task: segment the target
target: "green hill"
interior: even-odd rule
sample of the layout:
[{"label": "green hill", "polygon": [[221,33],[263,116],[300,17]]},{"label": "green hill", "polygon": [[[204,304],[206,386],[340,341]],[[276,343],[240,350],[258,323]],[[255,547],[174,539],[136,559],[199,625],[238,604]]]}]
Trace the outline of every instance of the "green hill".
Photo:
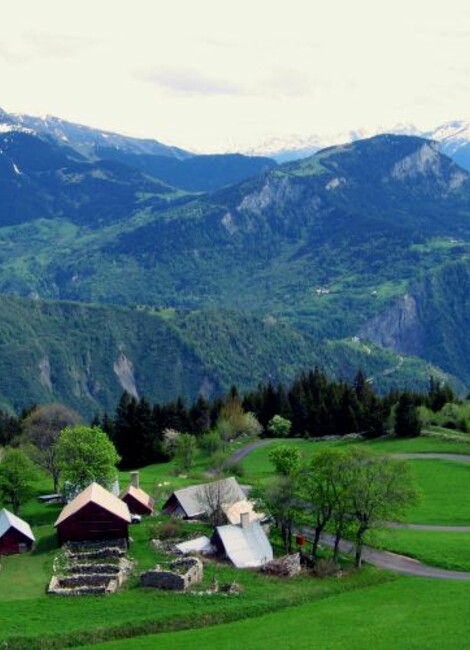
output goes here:
[{"label": "green hill", "polygon": [[[235,382],[250,386],[260,379],[289,377],[316,362],[342,377],[344,356],[368,370],[383,353],[359,353],[338,342],[359,337],[439,365],[465,383],[469,383],[470,349],[461,341],[468,322],[463,279],[445,270],[454,264],[467,268],[470,242],[470,174],[439,153],[434,143],[410,136],[381,136],[322,151],[310,158],[284,165],[226,189],[194,198],[117,162],[79,163],[61,149],[30,141],[25,134],[3,134],[6,145],[0,160],[6,170],[0,194],[4,199],[0,221],[0,293],[131,307],[128,323],[137,317],[134,307],[142,306],[142,322],[152,313],[171,308],[184,313],[162,323],[188,348],[203,370],[195,379],[181,379],[180,392],[190,395],[209,372],[209,384],[219,387]],[[387,313],[414,291],[430,298],[420,301],[420,344],[400,346],[387,337]],[[104,395],[95,401],[108,405],[120,388],[111,369],[98,380]],[[150,335],[139,320],[138,335],[130,332],[123,338],[138,359]],[[95,402],[94,392],[76,391],[75,401]],[[391,383],[403,373],[382,374],[380,381]],[[253,354],[257,354],[253,372],[243,355]],[[153,384],[144,383],[152,398],[158,397]],[[267,328],[269,323],[276,323],[276,336]],[[220,309],[231,311],[232,316],[221,315]],[[437,294],[441,272],[445,278]],[[349,373],[352,363],[344,361]]]},{"label": "green hill", "polygon": [[261,381],[290,381],[303,369],[309,369],[318,364],[337,376],[351,379],[360,365],[368,375],[374,375],[377,387],[388,387],[386,370],[398,367],[393,379],[400,385],[423,387],[427,385],[430,370],[428,364],[410,360],[400,364],[397,355],[377,349],[372,353],[359,344],[337,343],[324,349],[308,337],[273,319],[261,319],[228,311],[212,310],[188,313],[83,305],[66,302],[42,302],[2,296],[0,300],[0,395],[2,407],[18,412],[33,403],[62,402],[86,415],[114,409],[123,391],[155,401],[169,401],[180,396],[192,401],[201,393],[209,397],[219,394],[235,383],[243,390],[255,387]]}]

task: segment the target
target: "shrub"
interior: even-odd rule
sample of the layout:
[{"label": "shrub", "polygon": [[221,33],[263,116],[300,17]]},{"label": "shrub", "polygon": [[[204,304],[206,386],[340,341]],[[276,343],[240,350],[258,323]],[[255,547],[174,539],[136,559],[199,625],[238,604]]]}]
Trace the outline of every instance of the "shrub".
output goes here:
[{"label": "shrub", "polygon": [[313,574],[318,577],[321,578],[329,577],[337,575],[340,570],[340,568],[336,562],[331,558],[319,558],[315,563],[313,569]]},{"label": "shrub", "polygon": [[157,537],[158,539],[165,540],[175,539],[181,537],[183,529],[182,523],[178,520],[171,520],[163,522],[156,526],[151,527],[150,530],[152,537]]}]

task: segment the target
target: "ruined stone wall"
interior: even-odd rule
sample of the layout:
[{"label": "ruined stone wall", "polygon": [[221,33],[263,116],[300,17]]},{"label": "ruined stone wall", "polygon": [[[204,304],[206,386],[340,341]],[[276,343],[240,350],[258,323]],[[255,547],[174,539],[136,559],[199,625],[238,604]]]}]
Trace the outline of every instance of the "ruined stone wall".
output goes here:
[{"label": "ruined stone wall", "polygon": [[192,557],[180,559],[163,566],[169,566],[167,568],[157,565],[154,569],[141,574],[140,580],[141,586],[150,587],[168,590],[174,590],[183,591],[189,588],[193,584],[200,582],[203,577],[203,567],[202,563],[198,558]]}]

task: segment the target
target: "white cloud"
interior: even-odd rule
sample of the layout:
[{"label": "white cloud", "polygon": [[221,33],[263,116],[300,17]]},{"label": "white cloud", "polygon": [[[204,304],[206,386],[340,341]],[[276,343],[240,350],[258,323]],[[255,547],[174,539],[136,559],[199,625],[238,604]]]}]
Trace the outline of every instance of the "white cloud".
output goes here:
[{"label": "white cloud", "polygon": [[414,122],[425,128],[461,115],[469,101],[467,54],[470,31],[470,9],[464,0],[446,0],[445,4],[403,0],[329,0],[291,0],[287,3],[274,3],[270,0],[240,0],[230,3],[217,0],[132,0],[69,0],[18,0],[9,7],[8,18],[0,23],[0,72],[3,108],[20,112],[55,114],[68,119],[203,150],[227,149],[239,143],[247,147],[268,137],[330,133],[363,127],[391,126],[399,122]]},{"label": "white cloud", "polygon": [[239,94],[244,92],[241,86],[229,83],[222,79],[212,78],[196,69],[186,68],[180,68],[169,66],[161,66],[150,68],[142,68],[135,71],[134,75],[136,79],[151,83],[176,93],[189,94],[214,95],[224,95]]}]

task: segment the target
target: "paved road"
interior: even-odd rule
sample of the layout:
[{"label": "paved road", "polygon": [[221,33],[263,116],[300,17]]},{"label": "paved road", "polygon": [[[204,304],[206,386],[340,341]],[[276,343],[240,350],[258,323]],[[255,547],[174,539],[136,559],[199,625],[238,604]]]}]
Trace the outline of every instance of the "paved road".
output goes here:
[{"label": "paved road", "polygon": [[228,460],[231,462],[238,462],[242,460],[253,451],[258,448],[265,446],[279,440],[280,439],[266,439],[264,440],[258,440],[234,452],[229,456]]},{"label": "paved road", "polygon": [[465,454],[447,453],[426,453],[401,453],[393,454],[393,457],[398,458],[414,460],[413,459],[419,460],[422,459],[426,460],[433,459],[447,460],[459,462],[470,463],[470,455]]},{"label": "paved road", "polygon": [[425,531],[443,532],[460,533],[470,533],[470,526],[455,526],[439,525],[417,524],[405,523],[391,522],[387,522],[386,526],[389,528],[398,529],[420,530]]},{"label": "paved road", "polygon": [[[446,570],[424,564],[413,558],[386,551],[376,549],[367,546],[363,547],[363,559],[370,564],[402,574],[431,578],[441,579],[462,580],[466,581],[470,580],[470,572],[465,572]],[[470,463],[470,455],[465,455],[449,453],[401,453],[392,455],[398,458],[419,460],[420,459],[436,459]],[[439,526],[419,524],[402,524],[390,522],[386,525],[393,528],[459,533],[470,532],[470,526]],[[273,438],[254,442],[232,454],[231,459],[239,462],[255,449],[274,442]],[[354,544],[343,539],[340,543],[340,550],[347,554],[354,554]],[[334,544],[334,537],[326,532],[321,535],[321,543],[331,548]],[[306,526],[297,529],[308,538],[312,537],[312,530]]]},{"label": "paved road", "polygon": [[[364,561],[380,568],[387,569],[402,574],[428,578],[458,580],[461,581],[470,581],[470,572],[452,571],[426,565],[415,559],[386,551],[381,551],[364,545],[362,557]],[[354,544],[343,539],[340,543],[340,548],[341,552],[354,555]],[[324,532],[321,536],[321,543],[331,548],[334,546],[334,536]],[[307,527],[303,527],[298,530],[308,538],[313,538],[312,530]]]}]

